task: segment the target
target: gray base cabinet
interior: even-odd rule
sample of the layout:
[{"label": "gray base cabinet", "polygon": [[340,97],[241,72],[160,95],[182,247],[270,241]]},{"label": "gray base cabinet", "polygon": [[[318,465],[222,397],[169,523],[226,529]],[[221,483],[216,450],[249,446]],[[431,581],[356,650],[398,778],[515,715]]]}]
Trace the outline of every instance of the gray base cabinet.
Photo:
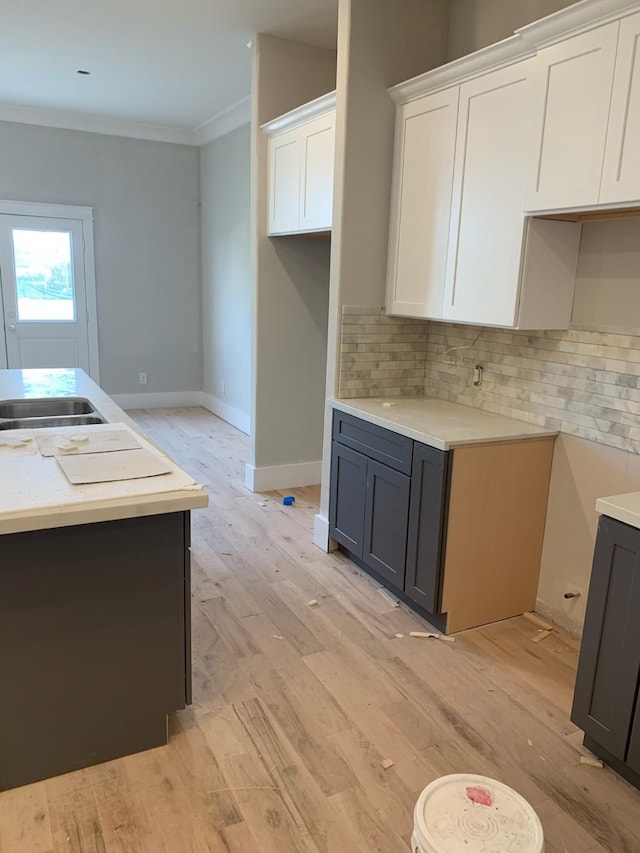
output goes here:
[{"label": "gray base cabinet", "polygon": [[413,459],[406,571],[404,591],[407,596],[430,613],[440,613],[442,571],[446,514],[449,454],[415,442]]},{"label": "gray base cabinet", "polygon": [[0,791],[167,743],[167,714],[182,708],[191,700],[189,513],[183,512],[0,536]]},{"label": "gray base cabinet", "polygon": [[640,774],[640,712],[637,701],[640,676],[640,530],[602,515],[599,523],[571,718],[586,734],[585,742],[637,785],[638,781],[626,773]]},{"label": "gray base cabinet", "polygon": [[443,528],[445,513],[445,491],[448,454],[414,442],[410,439],[346,414],[336,411],[334,415],[330,512],[330,533],[336,541],[397,592],[402,593],[429,613],[438,614],[441,582]]}]

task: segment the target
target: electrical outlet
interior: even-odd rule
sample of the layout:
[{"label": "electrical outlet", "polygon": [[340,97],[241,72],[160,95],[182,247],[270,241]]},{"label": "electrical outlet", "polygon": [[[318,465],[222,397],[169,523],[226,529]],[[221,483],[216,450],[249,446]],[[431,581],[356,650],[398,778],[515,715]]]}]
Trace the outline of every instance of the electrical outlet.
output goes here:
[{"label": "electrical outlet", "polygon": [[139,384],[142,385],[146,385],[148,381],[148,377],[146,372],[140,372],[139,375]]}]

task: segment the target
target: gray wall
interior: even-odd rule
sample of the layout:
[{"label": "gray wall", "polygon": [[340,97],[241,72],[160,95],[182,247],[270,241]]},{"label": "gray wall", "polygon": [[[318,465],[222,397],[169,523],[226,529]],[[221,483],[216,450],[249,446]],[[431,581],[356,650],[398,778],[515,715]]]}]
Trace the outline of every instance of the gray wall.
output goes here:
[{"label": "gray wall", "polygon": [[202,269],[203,278],[204,368],[204,391],[212,398],[208,402],[214,411],[240,428],[249,431],[251,399],[251,324],[252,278],[250,250],[250,126],[248,124],[203,147],[200,152]]},{"label": "gray wall", "polygon": [[[0,122],[0,197],[12,200],[92,206],[95,214],[94,230],[96,265],[101,384],[109,393],[165,392],[198,390],[202,387],[201,298],[199,232],[199,178],[198,149],[192,147],[26,125]],[[148,372],[148,386],[138,385],[139,371]]]},{"label": "gray wall", "polygon": [[543,17],[573,4],[574,0],[451,0],[449,39],[447,58],[451,60],[467,54],[512,35],[516,29]]},{"label": "gray wall", "polygon": [[253,217],[255,280],[253,377],[254,395],[251,464],[257,469],[302,463],[316,463],[321,460],[327,342],[330,248],[328,241],[291,238],[268,238],[268,153],[267,136],[258,128],[261,124],[332,90],[335,85],[336,52],[303,45],[262,34],[257,37],[254,50],[253,115]]}]

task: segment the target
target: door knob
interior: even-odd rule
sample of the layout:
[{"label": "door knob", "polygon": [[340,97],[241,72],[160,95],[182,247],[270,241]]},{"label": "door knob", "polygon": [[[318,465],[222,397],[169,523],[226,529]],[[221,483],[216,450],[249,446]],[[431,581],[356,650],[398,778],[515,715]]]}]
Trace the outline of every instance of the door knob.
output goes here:
[{"label": "door knob", "polygon": [[16,331],[16,325],[14,324],[9,324],[8,329],[9,331],[14,332]]}]

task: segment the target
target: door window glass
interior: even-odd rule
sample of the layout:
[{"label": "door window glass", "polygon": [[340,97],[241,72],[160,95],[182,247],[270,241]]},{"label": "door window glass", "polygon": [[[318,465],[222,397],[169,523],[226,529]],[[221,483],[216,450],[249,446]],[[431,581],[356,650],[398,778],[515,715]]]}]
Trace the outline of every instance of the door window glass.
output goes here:
[{"label": "door window glass", "polygon": [[12,229],[12,237],[19,321],[73,322],[76,318],[74,291],[71,234],[65,231],[56,231]]}]

